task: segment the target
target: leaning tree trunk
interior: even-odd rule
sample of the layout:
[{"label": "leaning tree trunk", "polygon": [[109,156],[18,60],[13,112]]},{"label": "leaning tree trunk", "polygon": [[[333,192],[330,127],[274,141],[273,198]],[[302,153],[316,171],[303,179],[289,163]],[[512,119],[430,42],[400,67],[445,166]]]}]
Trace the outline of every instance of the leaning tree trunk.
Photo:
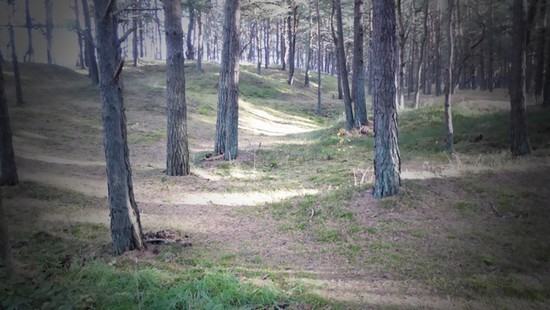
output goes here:
[{"label": "leaning tree trunk", "polygon": [[346,59],[344,44],[343,27],[342,17],[341,2],[340,0],[333,0],[333,4],[335,8],[336,12],[337,32],[337,38],[338,62],[339,76],[341,77],[344,100],[346,119],[346,129],[351,130],[354,125],[354,119],[352,107],[352,99],[351,99]]},{"label": "leaning tree trunk", "polygon": [[224,7],[224,15],[223,40],[222,55],[218,91],[218,103],[216,129],[215,149],[214,154],[223,154],[225,160],[231,160],[236,158],[238,154],[238,107],[239,79],[240,41],[239,43],[241,13],[240,12],[241,0],[226,0]]},{"label": "leaning tree trunk", "polygon": [[96,60],[95,47],[93,42],[91,20],[90,16],[88,0],[82,0],[82,7],[85,26],[86,28],[84,32],[85,48],[85,57],[86,65],[88,68],[88,76],[92,80],[93,84],[99,84],[99,76],[97,62]]},{"label": "leaning tree trunk", "polygon": [[14,265],[13,258],[10,245],[9,244],[9,234],[4,207],[2,201],[2,195],[0,189],[0,260],[4,262],[6,270],[8,277],[12,277],[14,270]]},{"label": "leaning tree trunk", "polygon": [[373,0],[373,22],[372,41],[374,66],[373,67],[374,86],[373,93],[374,119],[374,163],[375,177],[373,195],[376,199],[392,196],[398,193],[401,182],[400,176],[401,168],[400,155],[398,144],[397,111],[395,76],[396,69],[397,51],[395,32],[396,26],[395,4],[394,0]]},{"label": "leaning tree trunk", "polygon": [[0,173],[0,186],[9,185],[9,186],[19,184],[16,166],[14,151],[12,141],[12,134],[10,124],[7,100],[5,92],[4,83],[2,63],[0,61],[0,164],[1,168]]},{"label": "leaning tree trunk", "polygon": [[445,100],[444,104],[445,112],[446,136],[446,149],[449,154],[454,154],[454,134],[452,112],[451,106],[452,102],[452,89],[451,91],[453,81],[452,74],[453,63],[454,57],[453,22],[452,23],[453,16],[454,0],[448,0],[447,34],[448,50],[448,62],[446,71],[445,82],[445,87],[444,91],[445,95]]},{"label": "leaning tree trunk", "polygon": [[30,8],[29,4],[30,0],[25,0],[25,27],[27,31],[28,45],[27,49],[23,58],[24,63],[25,62],[33,62],[34,60],[34,51],[32,33],[33,26],[32,19],[30,12]]},{"label": "leaning tree trunk", "polygon": [[128,251],[145,247],[142,237],[142,231],[139,212],[134,196],[128,146],[125,110],[123,95],[123,86],[121,74],[123,66],[123,61],[121,57],[120,41],[117,36],[118,20],[116,13],[117,9],[116,0],[94,0],[97,26],[97,43],[100,79],[100,91],[102,107],[104,134],[104,148],[106,161],[108,184],[108,192],[111,221],[111,232],[115,255],[119,255]]},{"label": "leaning tree trunk", "polygon": [[10,40],[11,53],[12,59],[12,64],[14,76],[15,83],[16,97],[16,101],[18,105],[24,104],[23,94],[20,75],[19,64],[17,56],[16,45],[16,40],[13,27],[10,20],[9,26],[8,24],[8,29]]},{"label": "leaning tree trunk", "polygon": [[54,61],[53,56],[52,46],[53,40],[53,1],[51,0],[45,0],[46,23],[45,31],[47,50],[47,60],[48,64],[53,64]]},{"label": "leaning tree trunk", "polygon": [[364,125],[368,125],[367,111],[366,106],[366,97],[365,90],[366,76],[363,52],[364,38],[363,15],[363,10],[364,0],[354,0],[354,37],[353,58],[352,83],[353,99],[355,115],[355,127],[359,128]]},{"label": "leaning tree trunk", "polygon": [[164,0],[165,27],[167,55],[166,60],[167,108],[168,112],[167,131],[167,147],[166,174],[172,176],[183,176],[189,174],[189,157],[187,127],[187,112],[185,94],[184,58],[183,47],[183,33],[181,19],[182,13],[181,0]]},{"label": "leaning tree trunk", "polygon": [[512,51],[511,83],[510,87],[511,109],[511,151],[514,156],[520,156],[529,154],[531,150],[530,142],[527,131],[527,125],[525,101],[525,65],[526,61],[525,57],[526,49],[526,24],[524,3],[523,0],[514,0],[513,5],[513,33],[512,42],[515,47]]}]

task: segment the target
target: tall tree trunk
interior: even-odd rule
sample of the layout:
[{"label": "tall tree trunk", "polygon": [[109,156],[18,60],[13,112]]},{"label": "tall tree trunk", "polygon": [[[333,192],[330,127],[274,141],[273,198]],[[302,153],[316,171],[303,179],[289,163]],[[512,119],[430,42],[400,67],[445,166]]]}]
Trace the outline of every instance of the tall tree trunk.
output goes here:
[{"label": "tall tree trunk", "polygon": [[162,60],[162,35],[161,30],[160,19],[158,15],[158,0],[154,0],[154,21],[156,25],[157,35],[158,39],[157,50],[156,59]]},{"label": "tall tree trunk", "polygon": [[[78,0],[74,0],[74,5],[73,9],[75,13],[75,25],[78,43],[79,50],[78,55],[78,62],[80,66],[80,69],[84,70],[85,68],[85,63],[83,51],[83,34],[80,21],[80,11],[79,7]],[[30,0],[26,0],[27,2]]]},{"label": "tall tree trunk", "polygon": [[429,5],[429,0],[424,0],[424,8],[423,31],[423,36],[421,40],[420,47],[420,51],[419,58],[416,70],[415,98],[414,107],[417,108],[419,107],[420,83],[420,80],[422,72],[422,68],[424,64],[425,53],[426,45],[428,37],[428,27]]},{"label": "tall tree trunk", "polygon": [[13,26],[11,24],[11,19],[8,28],[8,32],[9,32],[12,61],[12,65],[13,69],[15,83],[16,95],[16,101],[18,105],[24,104],[23,94],[20,75],[19,65],[16,48],[16,43]]},{"label": "tall tree trunk", "polygon": [[[543,106],[547,108],[550,107],[550,39],[547,38],[545,41],[546,45],[544,65],[545,66],[544,81],[542,99]],[[549,27],[550,27],[550,13],[546,13],[546,27]],[[546,28],[546,32],[550,34],[550,29]]]},{"label": "tall tree trunk", "polygon": [[91,27],[91,20],[90,16],[88,0],[82,0],[82,7],[84,19],[85,27],[84,35],[85,43],[85,58],[86,64],[88,68],[88,77],[90,77],[94,85],[99,83],[99,76],[97,62],[96,60],[95,47],[93,43],[93,39]]},{"label": "tall tree trunk", "polygon": [[138,22],[139,40],[139,56],[142,60],[145,56],[145,52],[144,47],[145,49],[144,42],[144,20],[142,20],[146,17],[142,16],[139,20]]},{"label": "tall tree trunk", "polygon": [[406,63],[405,58],[405,49],[407,34],[406,35],[407,30],[405,28],[403,15],[402,10],[402,0],[397,0],[397,6],[398,40],[399,40],[398,47],[399,51],[398,56],[398,63],[399,69],[397,77],[397,105],[398,109],[402,109],[405,107],[404,98],[404,81],[405,78],[404,73]]},{"label": "tall tree trunk", "polygon": [[222,55],[218,91],[218,103],[216,129],[215,149],[214,154],[224,154],[224,160],[230,160],[235,159],[238,154],[238,108],[239,78],[240,42],[239,42],[241,14],[240,10],[241,0],[226,0],[224,7],[224,15],[223,40]]},{"label": "tall tree trunk", "polygon": [[436,97],[441,96],[442,92],[441,81],[442,77],[441,76],[442,65],[441,40],[441,11],[439,7],[439,1],[436,1],[437,8],[435,14],[435,54],[434,75],[435,93]]},{"label": "tall tree trunk", "polygon": [[366,106],[366,97],[365,90],[366,76],[364,60],[364,51],[363,49],[364,41],[363,12],[364,0],[354,0],[354,33],[352,69],[352,83],[353,99],[355,115],[355,127],[359,128],[364,125],[368,125],[367,111]]},{"label": "tall tree trunk", "polygon": [[342,18],[341,1],[339,0],[333,0],[333,4],[336,12],[337,36],[338,64],[339,74],[341,79],[344,98],[345,111],[346,117],[346,129],[351,130],[354,125],[354,119],[352,107],[352,102],[348,78],[348,73],[347,69],[345,49],[344,45],[343,26]]},{"label": "tall tree trunk", "polygon": [[97,44],[99,60],[100,86],[104,133],[104,146],[106,161],[108,184],[108,192],[111,221],[111,232],[115,255],[119,255],[127,251],[144,248],[139,211],[134,197],[127,136],[125,109],[123,97],[123,86],[121,74],[123,65],[121,57],[120,42],[117,35],[118,19],[116,14],[117,8],[116,0],[94,0],[97,26]]},{"label": "tall tree trunk", "polygon": [[[23,59],[24,62],[34,62],[34,51],[33,44],[32,31],[33,27],[32,18],[30,12],[30,8],[29,4],[30,0],[25,0],[25,26],[27,31],[28,45],[28,46]],[[77,19],[77,26],[79,30],[80,28],[80,23],[78,17]]]},{"label": "tall tree trunk", "polygon": [[444,104],[445,112],[446,136],[446,149],[449,154],[454,154],[454,133],[452,113],[452,89],[451,91],[453,80],[452,76],[453,71],[454,49],[454,41],[453,18],[454,0],[448,0],[447,32],[448,57],[448,62],[445,74],[446,74],[445,81],[445,100]]},{"label": "tall tree trunk", "polygon": [[189,6],[189,19],[186,45],[187,43],[187,48],[185,53],[188,60],[194,60],[195,58],[195,54],[193,42],[194,29],[195,21],[195,10],[191,4]]},{"label": "tall tree trunk", "polygon": [[513,5],[513,33],[512,42],[515,47],[512,51],[512,60],[510,94],[511,102],[511,151],[514,156],[528,155],[531,151],[531,146],[527,131],[527,125],[525,101],[525,57],[527,41],[526,40],[526,21],[524,4],[523,0],[514,0]]},{"label": "tall tree trunk", "polygon": [[312,40],[312,6],[311,0],[308,0],[308,31],[306,41],[306,51],[305,72],[305,79],[304,84],[307,88],[308,87],[310,86],[310,70],[312,54],[311,40]]},{"label": "tall tree trunk", "polygon": [[182,16],[182,8],[180,0],[164,0],[165,29],[167,54],[166,61],[167,108],[168,112],[167,131],[167,147],[166,174],[172,176],[183,176],[189,174],[189,156],[187,126],[187,111],[185,93],[184,57],[183,48],[183,34],[181,18]]},{"label": "tall tree trunk", "polygon": [[48,64],[52,64],[54,63],[52,47],[53,39],[53,1],[51,0],[45,0],[46,23],[46,33],[45,31],[47,50],[47,60]]},{"label": "tall tree trunk", "polygon": [[202,68],[203,46],[203,33],[202,16],[202,12],[199,10],[197,10],[197,41],[196,45],[197,51],[197,55],[196,66],[195,71],[198,73],[202,73]]},{"label": "tall tree trunk", "polygon": [[298,22],[298,7],[297,5],[292,8],[291,15],[287,18],[288,22],[288,29],[289,51],[288,61],[289,71],[289,77],[287,83],[292,86],[294,79],[295,64],[296,48],[296,41]]},{"label": "tall tree trunk", "polygon": [[281,70],[285,71],[286,69],[286,63],[287,55],[288,51],[286,45],[285,31],[286,21],[286,17],[281,24],[280,36],[281,56],[281,61],[282,67],[281,65]]},{"label": "tall tree trunk", "polygon": [[487,73],[486,77],[487,83],[487,89],[491,92],[493,92],[494,88],[494,45],[493,41],[494,27],[494,13],[493,0],[489,0],[489,7],[490,13],[489,20],[489,27],[488,41],[489,47],[488,54]]},{"label": "tall tree trunk", "polygon": [[[139,46],[138,33],[138,25],[137,16],[133,16],[132,19],[132,48],[133,66],[136,67],[138,66],[139,54],[139,49],[138,51]],[[135,0],[134,1],[134,2],[137,8],[138,2],[139,1]]]},{"label": "tall tree trunk", "polygon": [[535,85],[535,96],[538,100],[542,99],[543,85],[544,81],[545,49],[546,34],[547,30],[546,17],[546,0],[540,0],[539,20],[540,28],[538,34],[536,45],[536,52],[535,50],[536,58]]},{"label": "tall tree trunk", "polygon": [[257,74],[261,76],[262,58],[262,41],[260,35],[262,33],[261,28],[261,23],[258,21],[256,24],[255,39],[256,43],[257,63]]},{"label": "tall tree trunk", "polygon": [[0,261],[4,262],[5,267],[8,277],[12,277],[14,270],[14,263],[10,245],[9,242],[9,236],[10,236],[8,227],[6,219],[6,215],[3,203],[2,202],[2,194],[0,189]]},{"label": "tall tree trunk", "polygon": [[271,49],[270,42],[270,35],[271,27],[270,20],[268,17],[265,21],[264,38],[264,57],[265,55],[264,68],[266,68],[267,69],[270,65],[270,47]]},{"label": "tall tree trunk", "polygon": [[2,63],[0,63],[0,144],[0,164],[1,168],[0,173],[0,186],[8,185],[9,186],[15,185],[19,183],[15,160],[14,149],[13,150],[12,137],[7,100],[5,92],[3,72]]},{"label": "tall tree trunk", "polygon": [[320,5],[320,1],[322,0],[317,0],[316,3],[317,25],[317,51],[318,55],[317,59],[318,65],[318,76],[317,99],[317,114],[321,114],[321,64],[322,66],[321,53],[322,48],[321,41],[321,26]]},{"label": "tall tree trunk", "polygon": [[374,86],[373,95],[374,117],[374,165],[375,177],[373,195],[376,199],[392,196],[398,193],[401,182],[400,176],[401,164],[398,139],[395,74],[396,69],[397,51],[395,34],[396,30],[395,0],[373,0],[373,30],[372,34],[373,46],[373,59],[376,63],[373,68]]}]

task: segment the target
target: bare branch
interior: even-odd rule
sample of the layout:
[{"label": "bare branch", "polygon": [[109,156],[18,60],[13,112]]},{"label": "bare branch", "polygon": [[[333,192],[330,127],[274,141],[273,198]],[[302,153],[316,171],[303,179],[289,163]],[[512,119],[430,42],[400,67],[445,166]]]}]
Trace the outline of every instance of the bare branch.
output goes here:
[{"label": "bare branch", "polygon": [[136,30],[136,27],[131,27],[133,28],[128,29],[122,36],[118,41],[118,45],[122,44],[128,37],[131,34]]}]

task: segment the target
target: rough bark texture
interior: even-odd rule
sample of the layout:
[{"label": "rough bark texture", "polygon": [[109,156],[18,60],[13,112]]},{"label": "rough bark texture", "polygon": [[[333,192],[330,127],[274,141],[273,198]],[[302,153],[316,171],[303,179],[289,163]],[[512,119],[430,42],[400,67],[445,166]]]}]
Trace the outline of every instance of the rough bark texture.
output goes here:
[{"label": "rough bark texture", "polygon": [[445,100],[444,104],[445,112],[446,136],[446,149],[449,154],[454,154],[454,133],[452,113],[452,85],[453,81],[452,76],[452,72],[454,56],[454,47],[453,38],[454,34],[453,27],[453,18],[454,0],[448,0],[447,32],[448,64],[445,73],[445,87],[444,91],[445,95]]},{"label": "rough bark texture", "polygon": [[115,255],[119,255],[128,251],[145,247],[142,238],[142,232],[138,207],[134,198],[127,135],[125,109],[123,98],[123,85],[121,75],[123,64],[121,57],[120,43],[117,35],[118,21],[114,13],[117,9],[116,0],[94,0],[97,25],[97,42],[100,78],[100,94],[102,105],[102,112],[104,132],[104,145],[108,183],[108,193],[111,222],[111,232]]},{"label": "rough bark texture", "polygon": [[514,0],[513,5],[513,44],[515,47],[512,51],[512,61],[510,87],[511,111],[510,110],[511,126],[511,151],[514,156],[520,156],[530,154],[531,148],[527,130],[527,123],[525,101],[525,57],[527,41],[526,40],[526,24],[524,3],[523,0]]},{"label": "rough bark texture", "polygon": [[16,48],[16,40],[13,27],[10,22],[8,26],[8,30],[10,39],[11,54],[12,58],[12,66],[14,75],[16,95],[16,101],[18,105],[22,105],[24,103],[23,94],[20,75],[19,65]]},{"label": "rough bark texture", "polygon": [[224,154],[224,160],[230,160],[235,159],[238,154],[238,110],[239,76],[240,44],[239,40],[241,12],[240,14],[241,0],[226,0],[224,7],[223,43],[220,74],[218,90],[218,104],[216,128],[216,134],[214,154]]},{"label": "rough bark texture", "polygon": [[82,8],[85,26],[84,34],[85,44],[85,57],[86,65],[88,68],[88,76],[92,80],[93,84],[99,84],[99,76],[97,63],[94,44],[93,43],[91,20],[90,16],[88,0],[82,0]]},{"label": "rough bark texture", "polygon": [[1,168],[0,173],[0,186],[9,185],[9,186],[18,184],[18,176],[16,167],[14,151],[12,141],[12,135],[9,116],[7,100],[5,93],[2,63],[0,63],[0,164]]},{"label": "rough bark texture", "polygon": [[397,63],[396,29],[395,0],[373,0],[373,31],[372,35],[373,57],[374,61],[373,68],[374,85],[373,92],[374,120],[374,162],[375,178],[373,192],[373,196],[378,199],[391,196],[398,193],[401,182],[400,175],[401,169],[400,154],[398,146],[398,137],[395,76]]},{"label": "rough bark texture", "polygon": [[[29,4],[30,0],[25,0],[25,25],[27,32],[28,44],[27,49],[23,58],[24,63],[25,62],[33,62],[34,60],[34,51],[32,33],[33,26],[32,19],[30,12],[30,8]],[[79,21],[77,18],[77,25],[79,25]]]},{"label": "rough bark texture", "polygon": [[363,50],[364,42],[363,9],[364,0],[354,0],[354,35],[352,68],[352,87],[355,118],[355,127],[359,128],[364,125],[368,125],[365,88],[366,80],[366,76],[364,60],[364,48]]},{"label": "rough bark texture", "polygon": [[189,157],[187,127],[187,113],[185,91],[184,59],[183,46],[183,33],[181,19],[182,13],[181,0],[164,0],[165,29],[167,50],[166,64],[167,88],[167,147],[166,174],[172,176],[183,176],[189,174]]},{"label": "rough bark texture", "polygon": [[52,0],[45,0],[46,23],[45,32],[46,40],[47,56],[47,60],[48,64],[53,64],[54,62],[52,49],[53,39],[53,4]]},{"label": "rough bark texture", "polygon": [[346,120],[346,129],[351,130],[354,125],[354,119],[352,107],[352,101],[349,84],[345,50],[344,43],[343,26],[341,4],[341,0],[333,0],[333,4],[336,12],[337,36],[338,63],[339,75],[340,79],[341,77],[342,88],[344,99],[345,110]]},{"label": "rough bark texture", "polygon": [[14,269],[13,257],[11,252],[11,248],[9,244],[9,234],[4,207],[2,201],[2,194],[0,189],[0,260],[4,263],[8,276],[12,276]]}]

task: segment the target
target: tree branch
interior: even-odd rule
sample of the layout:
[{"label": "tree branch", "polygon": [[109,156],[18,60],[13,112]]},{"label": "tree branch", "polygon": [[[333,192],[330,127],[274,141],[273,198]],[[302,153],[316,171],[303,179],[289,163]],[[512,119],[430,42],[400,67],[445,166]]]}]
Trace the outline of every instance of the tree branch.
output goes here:
[{"label": "tree branch", "polygon": [[118,41],[118,45],[122,44],[128,37],[131,34],[136,30],[136,27],[131,27],[133,28],[128,29],[122,36]]}]

